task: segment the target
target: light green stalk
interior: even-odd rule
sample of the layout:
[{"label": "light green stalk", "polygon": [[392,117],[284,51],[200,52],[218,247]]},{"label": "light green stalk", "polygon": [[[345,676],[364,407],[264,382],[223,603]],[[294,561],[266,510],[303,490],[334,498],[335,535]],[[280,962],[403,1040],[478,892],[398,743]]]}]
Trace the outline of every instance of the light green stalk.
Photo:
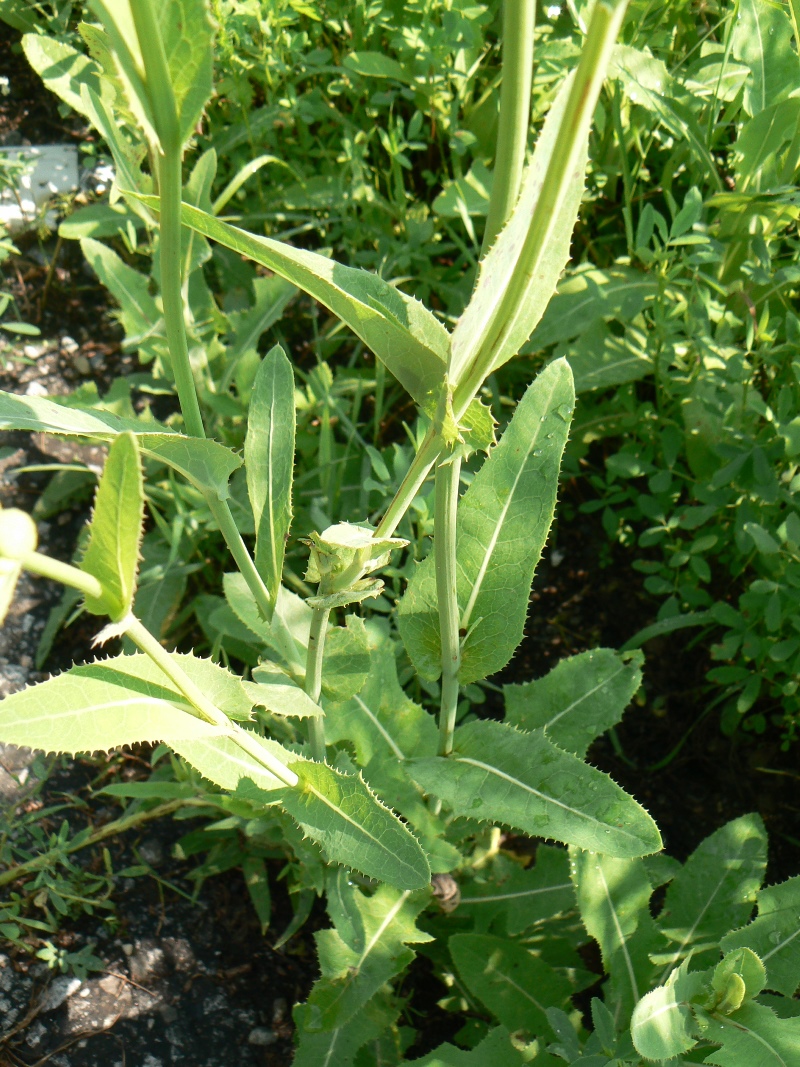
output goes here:
[{"label": "light green stalk", "polygon": [[[326,630],[331,609],[314,608],[309,636],[305,683],[305,691],[314,703],[319,704],[322,686],[322,671]],[[326,747],[324,723],[324,714],[309,719],[309,738],[313,759],[324,763],[326,755]]]},{"label": "light green stalk", "polygon": [[76,589],[89,598],[98,599],[102,598],[103,589],[99,581],[91,575],[75,567],[35,551],[32,551],[21,557],[19,561],[23,568],[30,572]]},{"label": "light green stalk", "polygon": [[513,325],[518,310],[530,283],[530,275],[552,235],[573,172],[578,162],[625,10],[627,0],[596,0],[581,57],[572,85],[560,129],[558,144],[551,157],[543,181],[541,194],[536,205],[513,278],[495,311],[488,320],[473,354],[455,386],[453,405],[456,420],[462,418],[469,404],[491,371],[496,354]]},{"label": "light green stalk", "polygon": [[207,698],[183,670],[180,665],[161,645],[138,619],[131,615],[125,621],[125,633],[167,676],[206,721],[220,727],[223,733],[286,785],[293,787],[298,783],[298,776],[273,756],[247,731],[231,720]]},{"label": "light green stalk", "polygon": [[[131,6],[146,71],[147,88],[159,140],[158,173],[160,198],[160,240],[161,290],[164,318],[172,371],[187,432],[194,437],[206,437],[189,356],[184,317],[181,247],[182,149],[177,108],[163,44],[151,0],[137,0]],[[212,491],[207,491],[205,498],[237,566],[265,618],[270,618],[273,607],[266,587],[239,532],[229,506]]]},{"label": "light green stalk", "polygon": [[440,458],[436,469],[435,490],[435,521],[434,550],[442,657],[441,696],[439,726],[439,755],[446,757],[452,750],[459,695],[459,674],[461,658],[457,593],[456,536],[456,524],[461,461],[460,453]]},{"label": "light green stalk", "polygon": [[442,450],[443,444],[441,437],[435,427],[430,427],[409,469],[383,517],[377,527],[374,536],[378,538],[392,536],[420,489]]},{"label": "light green stalk", "polygon": [[[288,786],[297,785],[297,775],[269,753],[245,730],[232,721],[206,697],[177,662],[136,617],[130,614],[121,620],[114,620],[119,635],[127,635],[164,673],[184,696],[200,718],[217,726],[241,748]],[[19,561],[26,570],[76,589],[88,597],[99,599],[103,594],[102,585],[95,577],[73,566],[33,551],[21,557]]]},{"label": "light green stalk", "polygon": [[502,80],[493,184],[483,241],[481,255],[485,255],[509,217],[518,198],[522,179],[529,128],[533,62],[535,18],[535,0],[504,0],[503,13]]}]

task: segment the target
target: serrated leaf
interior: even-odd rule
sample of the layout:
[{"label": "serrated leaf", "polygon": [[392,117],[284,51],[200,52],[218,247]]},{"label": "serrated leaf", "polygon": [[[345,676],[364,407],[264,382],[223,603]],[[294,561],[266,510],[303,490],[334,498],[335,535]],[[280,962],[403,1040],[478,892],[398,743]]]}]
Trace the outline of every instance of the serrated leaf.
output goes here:
[{"label": "serrated leaf", "polygon": [[[494,245],[482,260],[477,284],[467,308],[457,323],[452,335],[452,354],[448,375],[457,384],[483,347],[490,347],[493,360],[490,370],[496,370],[517,353],[539,323],[569,257],[570,244],[583,193],[588,152],[588,126],[580,132],[579,155],[563,189],[561,203],[553,217],[541,220],[536,247],[528,249],[529,261],[522,264],[521,258],[558,142],[563,118],[573,79],[571,74],[564,81],[547,115],[531,161],[526,169],[519,198],[510,218]],[[507,306],[508,293],[515,275],[524,277],[524,287],[513,307]]]},{"label": "serrated leaf", "polygon": [[622,654],[610,649],[601,648],[582,653],[560,661],[545,677],[527,683],[506,685],[503,689],[507,722],[527,731],[543,728],[550,739],[560,747],[581,757],[585,755],[592,741],[618,722],[641,682],[642,653]]},{"label": "serrated leaf", "polygon": [[177,108],[181,137],[184,143],[190,139],[212,91],[212,52],[213,30],[206,0],[170,0],[170,3],[157,3],[154,7],[159,24]]},{"label": "serrated leaf", "polygon": [[524,1030],[534,1034],[547,1033],[547,1008],[568,1006],[572,990],[569,980],[521,944],[491,935],[457,934],[449,938],[449,948],[458,973],[466,986],[497,1018],[510,1031]]},{"label": "serrated leaf", "polygon": [[175,468],[202,492],[214,491],[222,500],[228,495],[228,478],[241,464],[241,458],[230,449],[212,440],[186,437],[154,421],[122,418],[98,407],[90,411],[58,404],[46,398],[21,396],[0,391],[0,429],[15,429],[69,436],[85,437],[102,441],[112,441],[119,434],[128,431],[136,435],[142,452]]},{"label": "serrated leaf", "polygon": [[[375,758],[380,761],[403,760],[413,756],[432,755],[436,752],[437,731],[434,719],[407,696],[398,682],[394,641],[371,628],[367,633],[369,645],[369,673],[363,686],[357,695],[348,700],[329,703],[326,709],[325,731],[328,744],[346,740],[353,743],[360,766],[365,767]],[[373,783],[380,787],[380,779]]]},{"label": "serrated leaf", "polygon": [[126,264],[110,247],[92,238],[82,238],[80,243],[83,254],[105,288],[109,291],[120,306],[119,318],[128,341],[136,344],[143,362],[151,360],[164,348],[164,338],[156,332],[163,318],[149,290],[149,281],[147,277]]},{"label": "serrated leaf", "polygon": [[[116,171],[114,189],[115,193],[118,185],[139,194],[148,194],[152,188],[152,179],[142,173],[138,153],[122,131],[113,111],[103,99],[87,86],[82,86],[83,111],[90,119],[95,128],[99,131],[111,151]],[[130,197],[129,204],[132,211],[149,224],[153,224],[153,215],[139,200]],[[99,27],[89,28],[101,33]]]},{"label": "serrated leaf", "polygon": [[99,66],[91,59],[79,52],[63,41],[40,33],[27,33],[22,37],[21,44],[28,62],[39,75],[47,88],[58,96],[74,110],[89,117],[84,107],[81,92],[82,85],[90,86],[99,96],[105,94]]},{"label": "serrated leaf", "polygon": [[693,1048],[697,1043],[695,1020],[687,1003],[697,991],[702,979],[700,975],[687,975],[684,965],[673,972],[666,984],[647,993],[635,1007],[631,1021],[631,1034],[635,1048],[646,1059],[659,1060],[669,1060]]},{"label": "serrated leaf", "polygon": [[527,869],[516,868],[508,879],[501,882],[473,882],[463,887],[458,908],[478,917],[489,911],[496,914],[503,910],[506,918],[506,928],[510,936],[518,935],[536,923],[574,908],[576,901],[574,888],[570,879],[568,854],[565,850],[541,844],[537,848],[535,866]]},{"label": "serrated leaf", "polygon": [[618,859],[605,855],[573,849],[571,853],[572,875],[582,921],[587,931],[600,945],[605,972],[610,976],[606,992],[607,1001],[623,1019],[627,1019],[637,1003],[651,986],[654,969],[648,953],[658,944],[658,934],[649,912],[649,903],[652,891],[645,864],[640,858]]},{"label": "serrated leaf", "polygon": [[295,430],[294,380],[291,365],[282,348],[277,344],[264,357],[256,375],[249,407],[245,452],[248,492],[255,520],[256,534],[255,564],[267,587],[272,603],[276,602],[282,576],[284,553],[292,518],[292,494]]},{"label": "serrated leaf", "polygon": [[237,572],[223,574],[223,585],[226,599],[236,618],[246,629],[241,635],[244,639],[248,633],[252,635],[251,643],[269,647],[281,658],[296,680],[302,680],[305,672],[305,660],[312,615],[311,610],[301,598],[284,587],[279,588],[276,607],[272,623],[268,623],[262,618],[252,593],[241,575]]},{"label": "serrated leaf", "polygon": [[308,1012],[305,1004],[297,1005],[294,1010],[294,1019],[297,1029],[298,1043],[292,1067],[351,1067],[357,1052],[368,1042],[379,1038],[396,1020],[399,1010],[391,1003],[387,1003],[385,998],[375,997],[366,1003],[362,1009],[343,1025],[327,1031],[310,1031],[306,1027]]},{"label": "serrated leaf", "polygon": [[[521,639],[527,613],[531,582],[554,515],[560,464],[574,404],[571,372],[565,360],[550,364],[526,391],[498,445],[494,448],[459,503],[457,522],[457,592],[462,630],[468,631],[463,643],[459,680],[464,684],[486,677],[506,665]],[[432,553],[415,571],[399,607],[398,624],[403,641],[419,673],[426,678],[437,678],[441,670],[441,653],[434,559]]]},{"label": "serrated leaf", "polygon": [[430,871],[428,862],[418,842],[392,812],[381,804],[359,776],[347,775],[326,765],[309,762],[296,762],[292,768],[301,780],[298,787],[285,792],[281,801],[284,808],[321,847],[329,862],[339,863],[400,889],[418,890],[430,882]]},{"label": "serrated leaf", "polygon": [[142,472],[136,439],[132,433],[123,433],[116,438],[109,451],[99,483],[89,530],[89,544],[79,567],[99,581],[103,594],[97,598],[85,596],[85,606],[90,613],[109,616],[115,622],[130,614],[135,591],[144,513],[144,496]]},{"label": "serrated leaf", "polygon": [[787,95],[798,82],[798,58],[792,44],[792,25],[786,9],[780,4],[766,3],[762,0],[740,0],[731,35],[731,54],[750,69],[750,77],[745,84],[744,101],[747,112],[753,117]]},{"label": "serrated leaf", "polygon": [[767,971],[766,987],[790,997],[794,995],[800,982],[800,876],[796,876],[782,883],[764,888],[757,893],[758,917],[742,929],[726,934],[719,943],[725,953],[737,948],[746,946],[759,956]]},{"label": "serrated leaf", "polygon": [[[528,1054],[521,1051],[512,1041],[512,1036],[506,1027],[501,1026],[493,1028],[475,1049],[465,1050],[448,1043],[442,1045],[424,1057],[410,1061],[417,1067],[518,1067],[531,1062]],[[562,1061],[540,1051],[536,1056],[534,1061],[535,1067],[557,1067]]]},{"label": "serrated leaf", "polygon": [[[198,738],[170,740],[168,745],[189,763],[206,779],[228,792],[235,792],[248,783],[255,785],[258,790],[270,792],[285,789],[285,784],[242,748],[230,736],[203,736]],[[268,753],[289,767],[297,757],[276,742],[251,733],[250,737],[265,748]],[[263,803],[263,798],[260,794],[257,799]],[[275,802],[280,798],[276,793]]]},{"label": "serrated leaf", "polygon": [[384,885],[368,896],[353,886],[348,886],[350,899],[342,923],[337,922],[334,929],[321,931],[315,935],[322,977],[313,987],[305,1007],[304,1024],[307,1031],[331,1030],[346,1024],[393,977],[408,966],[415,954],[407,945],[432,940],[432,936],[417,928],[415,920],[428,900],[428,894],[413,894]]},{"label": "serrated leaf", "polygon": [[254,670],[253,675],[255,682],[242,682],[246,691],[255,704],[265,707],[269,711],[277,715],[300,717],[318,716],[322,714],[322,708],[311,700],[305,692],[286,675],[277,671],[262,667]]},{"label": "serrated leaf", "polygon": [[0,705],[0,737],[5,742],[48,752],[90,752],[143,742],[165,741],[172,744],[179,740],[214,738],[220,729],[203,721],[177,705],[176,695],[169,682],[138,678],[134,661],[147,657],[120,657],[74,668],[56,677],[6,697]]},{"label": "serrated leaf", "polygon": [[753,999],[764,989],[766,981],[766,971],[763,963],[750,948],[740,947],[726,953],[723,959],[717,964],[712,977],[712,987],[717,997],[717,1002],[714,1008],[715,1013],[730,1014],[741,1006],[745,998]]},{"label": "serrated leaf", "polygon": [[[269,238],[256,236],[184,204],[182,212],[183,223],[222,245],[259,263],[296,285],[323,304],[355,333],[420,404],[437,394],[443,382],[449,348],[449,336],[445,329],[423,305],[370,272],[344,266],[313,252],[295,248]],[[148,197],[143,200],[149,207],[158,208],[158,198]]]},{"label": "serrated leaf", "polygon": [[706,1040],[722,1046],[705,1057],[705,1063],[725,1067],[794,1067],[800,1060],[800,1018],[778,1018],[767,1006],[747,1001],[738,1011],[728,1017],[706,1016],[702,1021],[702,1035]]},{"label": "serrated leaf", "polygon": [[323,655],[322,693],[332,700],[348,700],[363,689],[370,667],[369,643],[363,620],[356,615],[347,615],[344,627],[331,627],[327,633]]},{"label": "serrated leaf", "polygon": [[640,806],[607,776],[557,747],[540,732],[528,735],[506,725],[489,721],[475,721],[456,729],[453,755],[449,758],[417,759],[410,764],[410,773],[428,793],[441,798],[456,815],[507,824],[531,835],[548,838],[621,857],[642,856],[661,849],[661,839],[654,822]]},{"label": "serrated leaf", "polygon": [[747,815],[728,823],[704,840],[689,858],[681,871],[677,872],[667,890],[663,909],[658,918],[658,924],[667,938],[676,945],[672,958],[676,964],[695,946],[706,946],[695,952],[694,960],[703,959],[702,952],[715,952],[714,947],[727,932],[745,922],[751,913],[766,865],[767,838],[762,819],[757,815]]}]

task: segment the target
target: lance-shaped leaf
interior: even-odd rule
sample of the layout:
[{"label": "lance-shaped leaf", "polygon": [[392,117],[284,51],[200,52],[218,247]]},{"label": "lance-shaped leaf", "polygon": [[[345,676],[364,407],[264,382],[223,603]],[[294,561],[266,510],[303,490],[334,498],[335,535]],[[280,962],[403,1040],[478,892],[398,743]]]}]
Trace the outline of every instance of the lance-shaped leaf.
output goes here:
[{"label": "lance-shaped leaf", "polygon": [[504,912],[508,934],[514,936],[523,932],[535,923],[575,908],[575,893],[570,877],[568,855],[565,850],[541,844],[537,847],[535,867],[523,870],[515,865],[511,876],[501,881],[474,882],[463,887],[458,908],[477,919],[492,918],[500,912]]},{"label": "lance-shaped leaf", "polygon": [[127,343],[136,344],[143,362],[149,361],[166,348],[163,333],[162,316],[149,290],[148,278],[128,265],[108,246],[92,238],[85,238],[80,241],[81,249],[86,260],[120,306],[118,318],[125,331]]},{"label": "lance-shaped leaf", "polygon": [[706,1016],[701,1019],[701,1032],[704,1039],[722,1046],[705,1057],[704,1062],[719,1067],[792,1067],[800,1061],[800,1017],[780,1018],[768,1007],[748,1000],[738,1011],[728,1016]]},{"label": "lance-shaped leaf", "polygon": [[[359,765],[365,768],[375,757],[381,764],[393,759],[401,761],[413,756],[433,755],[436,750],[437,731],[434,718],[406,695],[398,681],[394,642],[373,628],[366,631],[369,643],[369,673],[363,686],[355,696],[348,700],[329,704],[326,709],[326,738],[330,745],[346,739],[354,745]],[[378,777],[374,784],[383,784]]]},{"label": "lance-shaped leaf", "polygon": [[[443,382],[449,349],[449,336],[446,330],[423,305],[370,272],[344,266],[316,253],[296,248],[273,239],[257,236],[223,222],[184,203],[182,211],[183,223],[215,241],[269,268],[325,305],[365,343],[420,405],[436,394]],[[144,197],[142,202],[158,210],[158,197]]]},{"label": "lance-shaped leaf", "polygon": [[283,807],[320,846],[329,862],[339,863],[400,889],[420,889],[431,881],[429,864],[417,840],[389,809],[381,804],[360,776],[344,774],[324,764],[297,761],[292,768],[300,779],[298,786],[285,792],[281,800]]},{"label": "lance-shaped leaf", "polygon": [[[520,401],[511,422],[459,503],[457,522],[457,590],[461,628],[468,633],[463,642],[460,681],[465,684],[498,671],[508,662],[522,637],[532,579],[553,518],[558,482],[558,474],[574,405],[572,374],[566,361],[560,360],[545,368]],[[434,558],[432,554],[416,569],[400,604],[398,622],[402,639],[419,673],[425,678],[437,678],[442,667]]]},{"label": "lance-shaped leaf", "polygon": [[345,627],[331,627],[327,633],[323,656],[323,672],[322,687],[323,695],[334,700],[347,700],[359,692],[365,683],[370,666],[369,643],[363,619],[354,615],[348,615],[345,620]]},{"label": "lance-shaped leaf", "polygon": [[191,715],[185,703],[179,708],[174,689],[166,678],[140,678],[137,661],[147,657],[121,656],[114,659],[76,667],[54,678],[6,697],[0,705],[0,738],[5,742],[50,752],[76,753],[110,749],[135,743],[163,741],[170,743],[183,739],[209,738],[219,734],[221,729]]},{"label": "lance-shaped leaf", "polygon": [[[521,1067],[530,1061],[529,1051],[522,1051],[514,1041],[508,1028],[500,1026],[491,1030],[475,1049],[465,1050],[448,1043],[443,1044],[421,1059],[412,1061],[418,1067]],[[536,1067],[560,1067],[562,1060],[540,1051],[535,1058]]]},{"label": "lance-shaped leaf", "polygon": [[751,75],[744,86],[744,103],[748,114],[754,116],[789,94],[796,83],[798,72],[798,57],[792,42],[792,22],[786,9],[781,5],[774,5],[756,0],[740,0],[735,21],[732,26],[731,41],[731,53],[748,67]]},{"label": "lance-shaped leaf", "polygon": [[232,472],[241,466],[241,459],[235,452],[215,441],[184,436],[152,420],[127,419],[98,408],[91,411],[61,405],[45,398],[21,396],[0,391],[0,429],[13,429],[89,438],[102,441],[113,441],[116,436],[127,431],[136,435],[141,451],[177,470],[203,493],[212,492],[224,500],[228,495],[228,481]]},{"label": "lance-shaped leaf", "polygon": [[274,665],[269,664],[255,669],[253,673],[255,681],[242,683],[255,705],[262,706],[272,713],[284,716],[303,717],[318,716],[323,713],[322,708],[317,704],[286,674]]},{"label": "lance-shaped leaf", "polygon": [[334,912],[335,928],[315,934],[322,977],[313,987],[304,1012],[305,1030],[332,1030],[348,1022],[393,977],[408,966],[415,954],[407,945],[433,940],[430,935],[417,928],[415,919],[429,899],[427,894],[414,894],[383,885],[369,896],[352,886],[345,887],[350,900],[345,901],[346,908],[340,915],[338,906]]},{"label": "lance-shaped leaf", "polygon": [[276,602],[282,575],[284,552],[292,517],[292,493],[295,429],[294,381],[291,365],[282,348],[277,344],[264,357],[256,375],[249,407],[245,452],[248,492],[255,519],[256,535],[255,564],[269,591],[272,604]]},{"label": "lance-shaped leaf", "polygon": [[503,686],[507,722],[527,731],[543,728],[550,739],[565,750],[583,757],[594,739],[618,722],[641,682],[642,653],[622,654],[610,649],[596,649],[564,659],[544,677],[531,682]]},{"label": "lance-shaped leaf", "polygon": [[742,947],[749,948],[759,956],[767,971],[766,987],[792,998],[800,984],[800,888],[800,875],[779,884],[767,887],[757,892],[758,916],[752,923],[740,930],[727,934],[720,943],[724,953]]},{"label": "lance-shaped leaf", "polygon": [[652,889],[644,861],[638,858],[620,859],[601,854],[571,849],[571,871],[582,921],[587,931],[600,945],[604,968],[609,976],[607,999],[623,1019],[628,1019],[636,1004],[651,986],[654,968],[648,954],[659,944],[659,934],[648,910]]},{"label": "lance-shaped leaf", "polygon": [[457,934],[450,937],[449,948],[460,977],[468,989],[511,1031],[524,1030],[534,1034],[547,1032],[547,1008],[568,1006],[572,990],[568,979],[522,945],[504,938],[489,935]]},{"label": "lance-shaped leaf", "polygon": [[526,734],[510,726],[490,721],[474,721],[456,730],[453,755],[448,758],[426,758],[412,761],[411,774],[427,792],[442,799],[457,815],[506,824],[535,836],[549,838],[619,857],[643,856],[661,849],[661,839],[656,825],[644,809],[606,775],[553,745],[541,732]]},{"label": "lance-shaped leaf", "polygon": [[[251,783],[264,792],[286,788],[284,784],[230,736],[203,736],[196,738],[169,739],[168,744],[204,777],[226,791],[235,792],[244,783]],[[250,733],[249,737],[265,749],[267,754],[277,759],[287,767],[298,757],[274,741]],[[259,802],[263,802],[263,798],[259,796]]]},{"label": "lance-shaped leaf", "polygon": [[94,61],[64,42],[40,33],[24,34],[21,42],[26,58],[35,71],[39,74],[47,88],[58,96],[74,110],[91,118],[86,110],[82,96],[82,88],[85,84],[101,96],[109,91],[101,79],[101,70]]},{"label": "lance-shaped leaf", "polygon": [[298,1043],[293,1062],[293,1067],[352,1067],[356,1053],[367,1043],[378,1039],[391,1028],[398,1016],[398,1008],[389,997],[372,997],[348,1022],[329,1030],[311,1030],[307,1028],[307,1020],[313,1020],[315,1013],[304,1004],[295,1006],[294,1013]]},{"label": "lance-shaped leaf", "polygon": [[[588,125],[584,133],[579,155],[566,183],[560,208],[555,216],[547,220],[547,237],[538,241],[530,263],[521,263],[531,223],[543,190],[548,168],[555,151],[573,81],[572,74],[565,81],[549,111],[525,174],[519,199],[506,225],[481,264],[478,281],[469,303],[452,334],[451,380],[457,383],[488,339],[503,334],[499,344],[495,341],[492,362],[486,373],[501,366],[526,342],[543,315],[569,257],[570,244],[583,192],[588,151]],[[509,317],[505,299],[514,277],[524,271],[526,283],[523,295]]]},{"label": "lance-shaped leaf", "polygon": [[89,543],[80,567],[101,582],[102,596],[95,598],[87,595],[85,599],[86,610],[94,614],[109,615],[114,622],[130,614],[136,587],[136,581],[144,511],[143,480],[137,442],[133,434],[123,433],[116,438],[108,454],[98,488],[89,533]]},{"label": "lance-shaped leaf", "polygon": [[703,980],[700,974],[687,974],[685,965],[673,972],[666,984],[651,991],[636,1005],[631,1021],[631,1037],[638,1052],[648,1060],[670,1060],[694,1047],[697,1042],[696,1023],[687,1002],[698,992]]},{"label": "lance-shaped leaf", "polygon": [[678,963],[694,948],[694,960],[708,960],[708,952],[716,954],[716,947],[721,937],[749,919],[763,877],[766,864],[767,839],[763,823],[759,815],[747,815],[728,823],[704,840],[674,877],[667,890],[663,909],[657,920],[665,936],[676,945],[669,958],[672,963]]},{"label": "lance-shaped leaf", "polygon": [[212,92],[212,71],[213,61],[212,46],[214,30],[210,19],[207,0],[170,0],[170,3],[157,3],[153,5],[159,25],[177,109],[181,137],[184,143],[194,134],[197,123]]}]

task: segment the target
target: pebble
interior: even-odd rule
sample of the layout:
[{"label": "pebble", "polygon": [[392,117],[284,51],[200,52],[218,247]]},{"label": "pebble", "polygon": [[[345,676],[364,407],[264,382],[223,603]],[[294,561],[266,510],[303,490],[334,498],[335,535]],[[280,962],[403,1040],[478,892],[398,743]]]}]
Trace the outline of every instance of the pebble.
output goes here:
[{"label": "pebble", "polygon": [[31,397],[41,397],[49,395],[47,388],[41,382],[34,380],[29,382],[25,390],[25,395]]},{"label": "pebble", "polygon": [[74,977],[64,976],[57,976],[50,984],[45,991],[40,1003],[40,1012],[44,1013],[53,1011],[60,1007],[67,999],[80,989],[82,984],[80,980]]},{"label": "pebble", "polygon": [[256,1027],[248,1034],[248,1043],[255,1046],[266,1047],[275,1043],[278,1039],[277,1035],[272,1031],[264,1027]]}]

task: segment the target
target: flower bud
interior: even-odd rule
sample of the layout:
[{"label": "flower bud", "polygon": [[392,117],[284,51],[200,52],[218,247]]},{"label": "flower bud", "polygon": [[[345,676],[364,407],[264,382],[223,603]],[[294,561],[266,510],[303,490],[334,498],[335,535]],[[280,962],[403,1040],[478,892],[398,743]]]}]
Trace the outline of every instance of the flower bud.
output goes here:
[{"label": "flower bud", "polygon": [[35,551],[38,543],[38,535],[35,523],[29,514],[19,509],[0,509],[0,556],[10,559],[21,559],[30,552]]}]

